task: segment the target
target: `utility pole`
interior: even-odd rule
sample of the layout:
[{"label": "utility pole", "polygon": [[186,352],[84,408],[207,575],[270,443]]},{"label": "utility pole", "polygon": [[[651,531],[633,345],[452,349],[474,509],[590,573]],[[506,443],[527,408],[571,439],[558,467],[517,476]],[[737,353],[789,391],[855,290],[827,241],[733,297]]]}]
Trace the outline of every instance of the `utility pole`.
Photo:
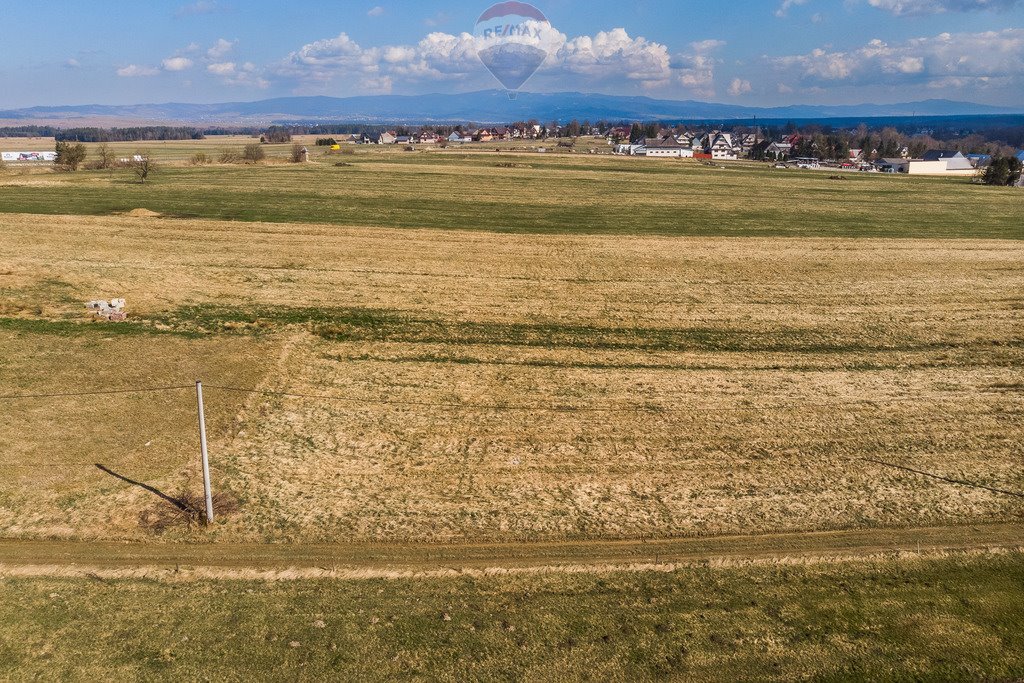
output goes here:
[{"label": "utility pole", "polygon": [[210,476],[207,443],[204,408],[202,385],[200,380],[196,380],[196,386],[201,454],[206,512],[206,523],[209,524],[213,522],[214,516]]}]

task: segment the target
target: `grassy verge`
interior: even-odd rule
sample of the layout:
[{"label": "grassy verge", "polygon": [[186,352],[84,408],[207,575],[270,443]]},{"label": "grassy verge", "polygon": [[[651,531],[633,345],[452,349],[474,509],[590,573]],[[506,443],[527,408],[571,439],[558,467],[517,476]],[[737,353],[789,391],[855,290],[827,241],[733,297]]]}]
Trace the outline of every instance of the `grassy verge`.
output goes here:
[{"label": "grassy verge", "polygon": [[[259,330],[291,324],[308,325],[313,333],[328,340],[349,342],[356,341],[398,342],[424,344],[470,345],[495,344],[557,348],[668,350],[733,350],[753,345],[765,345],[753,334],[706,328],[674,329],[604,327],[589,325],[566,325],[535,323],[498,323],[448,320],[401,311],[381,309],[277,308],[248,309],[217,306],[186,306],[165,316],[155,318],[155,322],[166,326],[206,331]],[[799,335],[800,331],[780,332],[777,344],[789,350],[786,340]]]},{"label": "grassy verge", "polygon": [[[142,321],[185,334],[220,332],[262,333],[290,325],[304,325],[314,334],[326,340],[341,342],[376,342],[445,345],[455,347],[485,345],[563,349],[777,353],[849,353],[922,351],[991,345],[989,340],[976,341],[956,340],[924,342],[895,333],[882,339],[877,335],[852,335],[849,331],[778,324],[769,330],[730,329],[726,326],[652,327],[567,324],[540,322],[511,323],[462,321],[399,310],[370,308],[234,307],[215,305],[188,305],[164,314],[144,316]],[[1012,339],[1004,344],[1010,347],[1020,346],[1021,342]]]},{"label": "grassy verge", "polygon": [[344,168],[318,164],[302,166],[166,168],[145,186],[93,172],[31,180],[7,180],[0,211],[15,213],[109,215],[143,207],[171,217],[273,222],[287,222],[552,234],[630,234],[719,236],[961,237],[1021,239],[1024,235],[1019,219],[1024,197],[1019,191],[981,187],[960,179],[856,177],[853,182],[837,183],[824,174],[775,172],[751,163],[713,170],[693,164],[626,163],[621,160],[565,157],[550,161],[526,156],[530,169],[499,168],[491,161],[432,155],[392,158],[386,155],[361,155],[358,162]]},{"label": "grassy verge", "polygon": [[217,680],[594,680],[880,680],[1014,679],[1024,675],[1024,557],[1010,554],[827,565],[696,569],[666,573],[626,573],[406,580],[166,583],[132,580],[5,579],[0,584],[0,669],[16,680],[42,677],[68,680],[202,678]]}]

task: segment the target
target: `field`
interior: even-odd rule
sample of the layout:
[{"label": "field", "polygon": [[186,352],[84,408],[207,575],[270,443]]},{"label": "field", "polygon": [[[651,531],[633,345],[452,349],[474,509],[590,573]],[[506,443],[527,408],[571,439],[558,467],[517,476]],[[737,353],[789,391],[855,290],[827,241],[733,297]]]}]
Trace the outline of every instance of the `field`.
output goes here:
[{"label": "field", "polygon": [[0,666],[25,678],[152,680],[173,677],[209,677],[219,680],[374,680],[379,679],[500,680],[779,680],[1014,680],[1024,671],[1024,623],[1019,605],[1024,598],[1024,558],[1020,554],[929,559],[867,560],[842,565],[702,567],[640,573],[470,577],[348,581],[203,581],[182,584],[130,579],[9,578],[0,583]]},{"label": "field", "polygon": [[[1024,429],[1024,193],[964,181],[779,171],[745,163],[714,165],[484,147],[409,152],[362,148],[293,166],[280,145],[264,165],[187,165],[190,154],[245,144],[239,139],[148,145],[163,166],[145,186],[119,172],[0,168],[0,538],[0,592],[23,593],[24,613],[3,612],[0,656],[28,677],[42,655],[73,668],[73,651],[8,637],[27,619],[77,629],[85,617],[52,611],[51,592],[87,608],[112,647],[131,629],[112,620],[121,610],[110,591],[153,605],[172,598],[189,615],[203,596],[221,596],[203,620],[260,646],[238,671],[279,660],[281,679],[304,675],[570,678],[751,677],[773,664],[817,678],[1024,676],[1016,645],[1022,625],[998,605],[1021,596]],[[208,529],[189,524],[175,507],[200,490],[194,388],[204,382],[214,486],[224,513]],[[315,652],[221,621],[220,610],[244,610],[255,625],[300,602],[304,619],[329,623]],[[194,674],[198,654],[148,652],[126,659],[111,649],[71,677]],[[132,567],[202,566],[207,548],[223,548],[239,575],[175,579],[132,574]],[[266,542],[295,550],[295,576],[267,585],[242,573]],[[72,549],[113,541],[134,543],[138,553],[94,580],[63,574],[62,566],[100,566],[102,557]],[[598,644],[591,631],[628,613],[669,629],[660,640],[635,630]],[[399,612],[412,595],[417,605],[397,639],[360,625],[365,611]],[[90,322],[82,302],[117,295],[128,299],[128,323]],[[904,639],[876,630],[909,603],[921,635]],[[510,602],[535,629],[481,631]],[[747,540],[731,550],[674,546],[702,538],[766,539],[756,554]],[[715,586],[747,608],[692,602],[697,587]],[[459,594],[476,617],[446,621],[431,622]],[[174,650],[182,629],[172,619],[148,647]],[[337,620],[318,616],[320,593],[342,596]],[[635,553],[649,563],[650,544],[663,568],[621,572]],[[373,575],[310,576],[324,561]],[[955,631],[967,656],[946,656],[937,645]],[[532,557],[530,574],[501,576],[519,556]],[[715,621],[714,638],[688,624],[700,612]],[[488,653],[475,668],[457,654],[467,648]],[[485,573],[476,578],[433,570],[471,566]],[[810,566],[781,570],[798,550]],[[817,624],[805,641],[792,628],[796,622]],[[731,558],[722,566],[696,568],[699,558]],[[915,559],[877,555],[895,548],[915,551]],[[395,656],[396,669],[359,668]],[[833,596],[840,583],[868,588]],[[795,610],[783,619],[766,606]]]},{"label": "field", "polygon": [[[476,143],[465,148],[402,150],[401,146],[344,146],[347,153],[330,155],[312,146],[314,164],[298,165],[285,163],[291,145],[269,145],[269,163],[259,166],[235,165],[190,166],[185,161],[198,150],[215,158],[223,148],[240,151],[248,138],[231,137],[221,141],[151,143],[149,152],[166,166],[152,185],[140,186],[130,174],[98,172],[56,177],[49,173],[4,177],[2,212],[41,214],[108,215],[143,207],[174,218],[326,224],[354,227],[433,228],[524,234],[576,234],[687,236],[904,237],[1020,239],[1024,231],[1019,222],[1022,198],[997,187],[971,186],[966,179],[938,179],[845,174],[843,180],[829,180],[829,173],[772,169],[760,164],[703,165],[689,160],[660,160],[583,154],[527,153],[524,143]],[[146,145],[117,143],[115,153],[129,156]]]}]

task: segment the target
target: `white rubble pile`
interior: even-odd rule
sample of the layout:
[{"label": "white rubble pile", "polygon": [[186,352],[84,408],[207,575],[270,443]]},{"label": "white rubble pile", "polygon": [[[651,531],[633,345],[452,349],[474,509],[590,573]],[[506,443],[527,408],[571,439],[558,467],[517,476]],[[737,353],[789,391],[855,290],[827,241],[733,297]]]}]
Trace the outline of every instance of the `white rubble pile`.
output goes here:
[{"label": "white rubble pile", "polygon": [[112,321],[123,321],[127,319],[127,315],[125,312],[126,301],[122,297],[109,300],[94,300],[86,302],[86,308],[93,312],[95,317],[105,319]]}]

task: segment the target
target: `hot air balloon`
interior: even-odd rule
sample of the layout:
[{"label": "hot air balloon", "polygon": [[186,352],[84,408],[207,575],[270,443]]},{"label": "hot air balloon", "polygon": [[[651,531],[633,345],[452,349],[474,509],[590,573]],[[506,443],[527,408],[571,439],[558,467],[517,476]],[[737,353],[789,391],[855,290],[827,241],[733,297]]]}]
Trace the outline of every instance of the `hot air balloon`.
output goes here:
[{"label": "hot air balloon", "polygon": [[551,26],[544,14],[533,6],[522,2],[510,1],[493,5],[480,16],[475,27],[475,35],[478,40],[478,56],[486,67],[507,90],[510,99],[515,99],[518,90],[540,67],[549,54],[545,46],[546,38]]}]

